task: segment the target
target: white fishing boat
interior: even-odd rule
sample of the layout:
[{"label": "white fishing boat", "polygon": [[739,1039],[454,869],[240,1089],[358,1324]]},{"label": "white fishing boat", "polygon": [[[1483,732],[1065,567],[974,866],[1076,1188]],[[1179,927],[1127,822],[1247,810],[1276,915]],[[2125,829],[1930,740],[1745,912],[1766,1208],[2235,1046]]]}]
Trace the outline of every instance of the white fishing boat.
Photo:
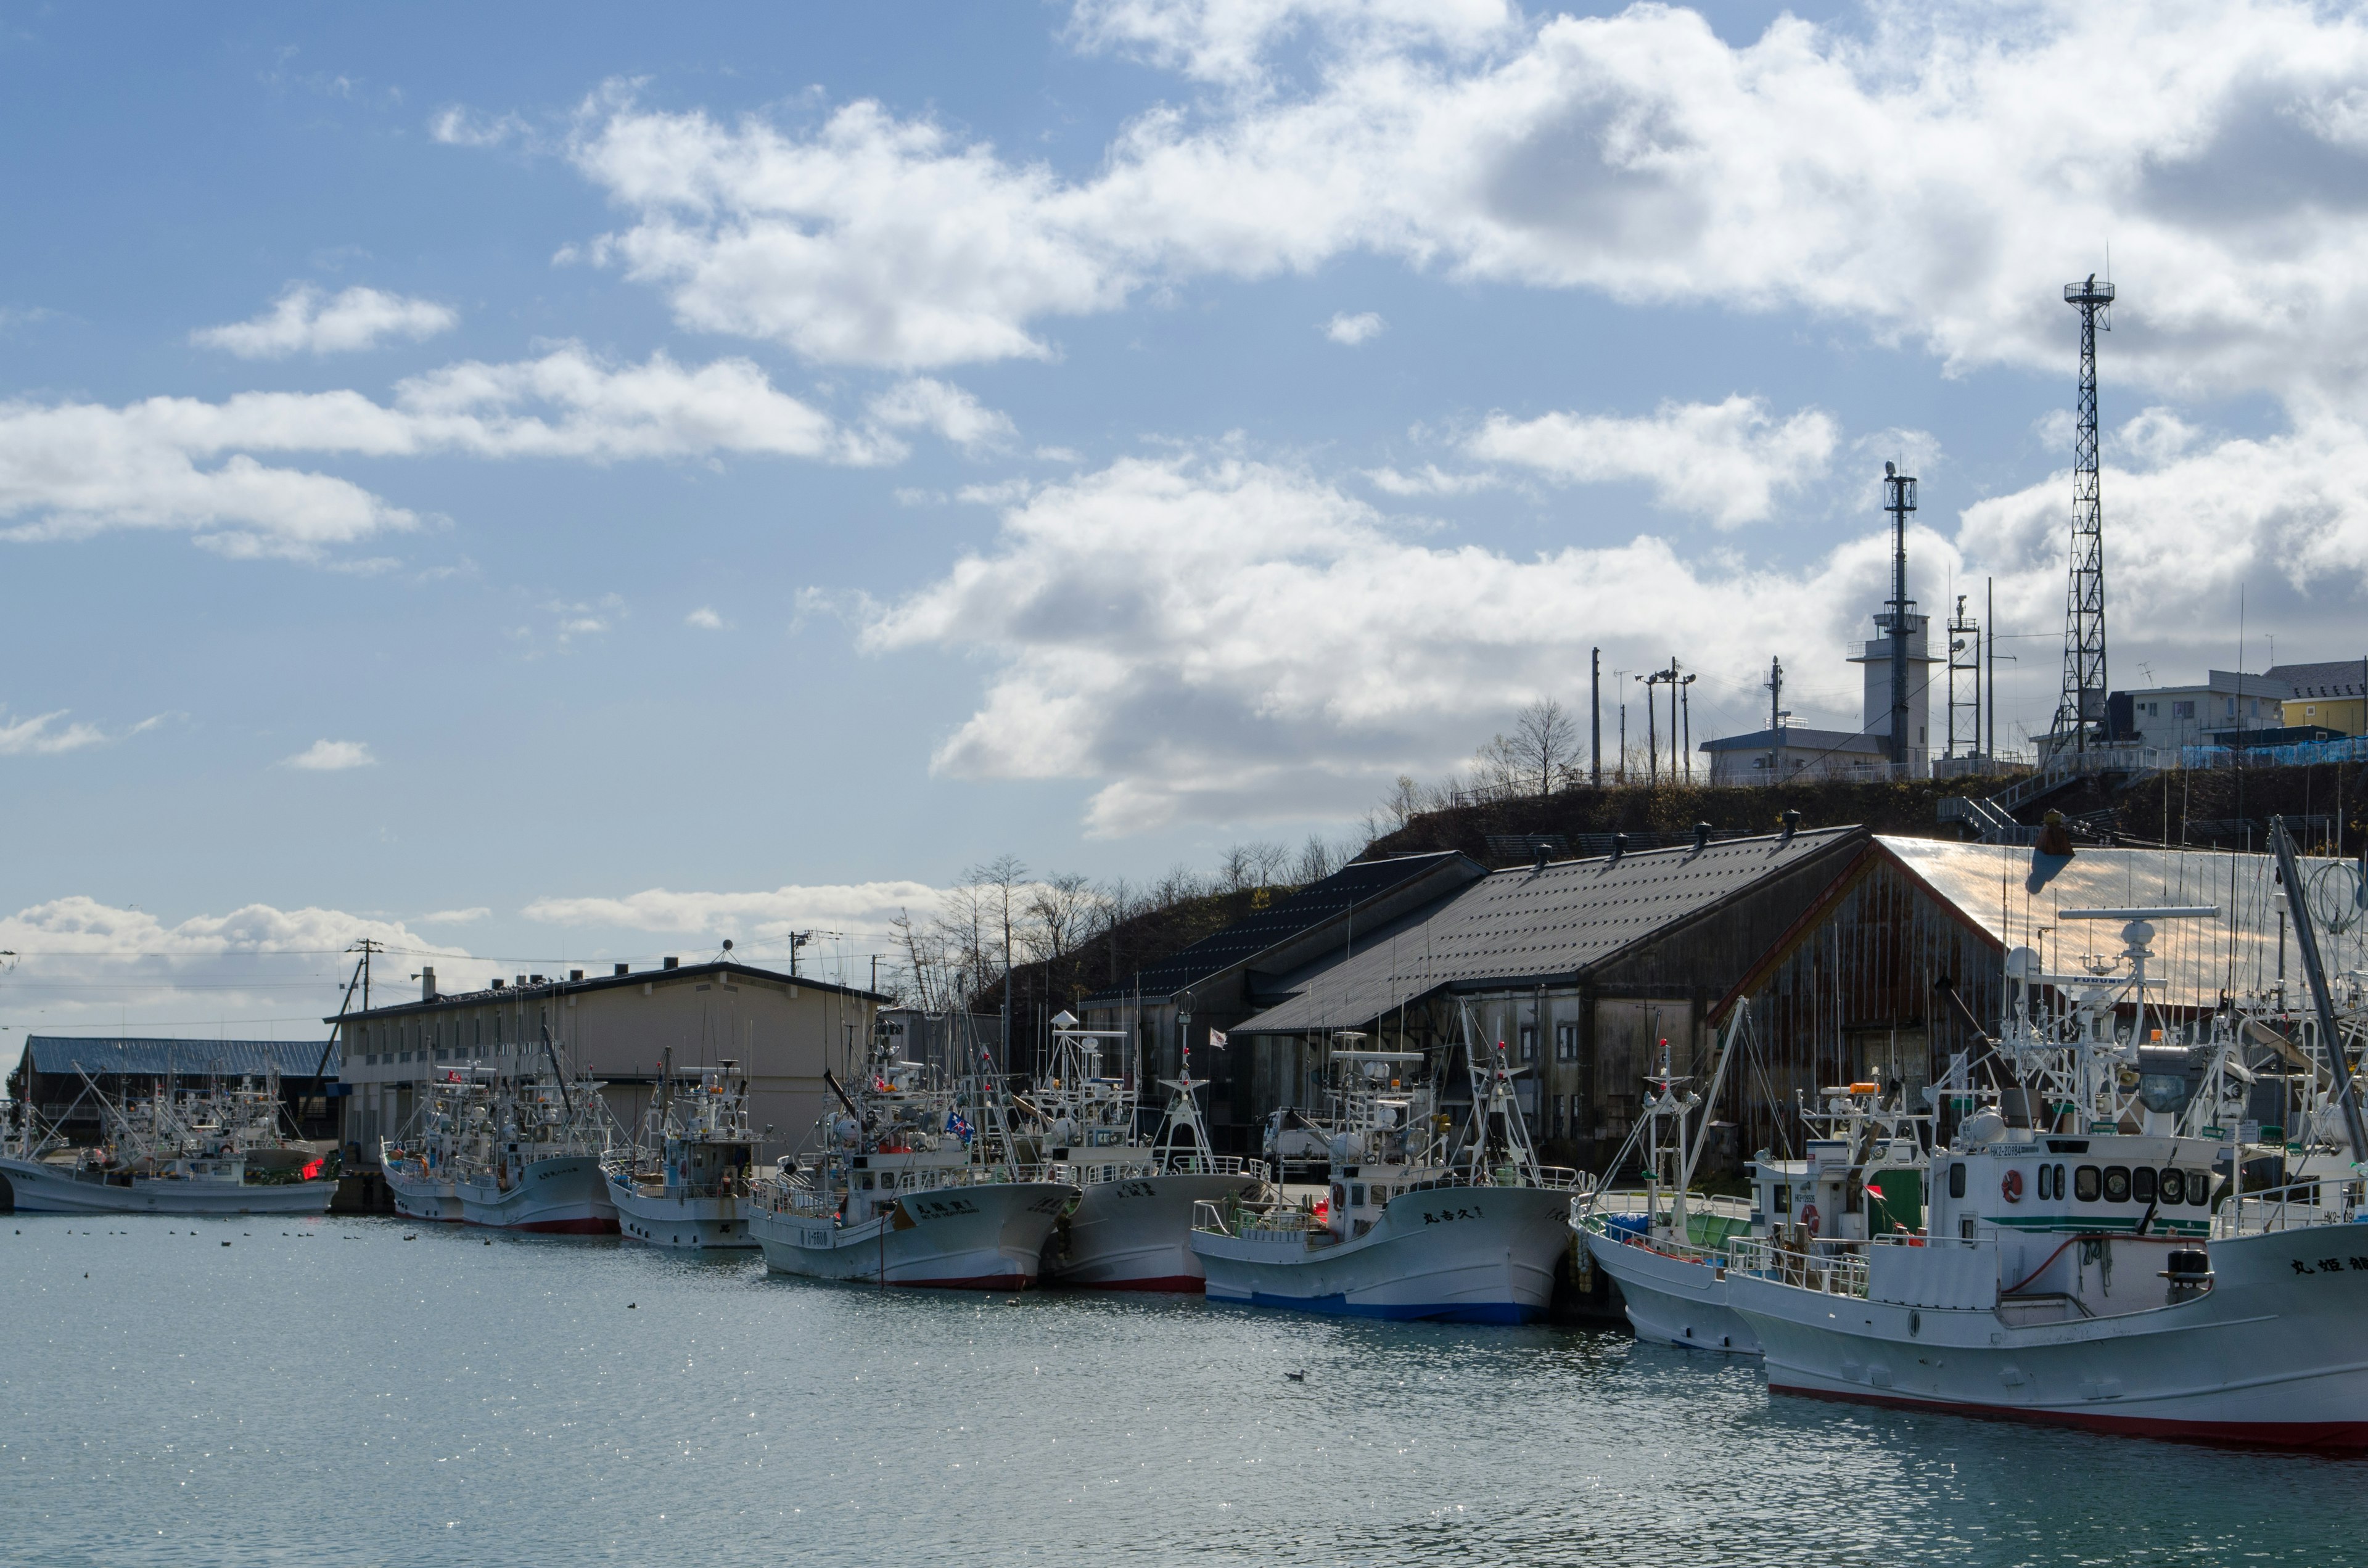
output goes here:
[{"label": "white fishing boat", "polygon": [[736,1063],[727,1058],[716,1066],[677,1072],[668,1052],[653,1108],[650,1144],[614,1154],[606,1165],[610,1194],[624,1238],[657,1246],[702,1250],[747,1250],[757,1246],[743,1203],[755,1172],[756,1137],[746,1119],[746,1080],[733,1074]]},{"label": "white fishing boat", "polygon": [[464,1154],[472,1138],[481,1143],[489,1136],[484,1126],[484,1117],[472,1113],[485,1103],[489,1085],[471,1071],[449,1070],[429,1085],[414,1126],[403,1137],[381,1142],[381,1172],[399,1216],[429,1223],[462,1223],[465,1218],[455,1173],[466,1163]]},{"label": "white fishing boat", "polygon": [[472,1068],[487,1085],[483,1099],[472,1099],[451,1172],[463,1221],[469,1225],[541,1234],[615,1234],[620,1228],[602,1164],[614,1141],[614,1130],[598,1093],[604,1085],[584,1075],[569,1076],[558,1047],[546,1036],[543,1040],[544,1070],[531,1076],[507,1076]]},{"label": "white fishing boat", "polygon": [[1065,1011],[1054,1017],[1051,1074],[1019,1104],[1030,1119],[1024,1128],[1054,1175],[1077,1186],[1083,1196],[1060,1220],[1046,1245],[1042,1271],[1048,1281],[1079,1289],[1201,1292],[1204,1271],[1190,1243],[1197,1204],[1254,1199],[1268,1187],[1263,1164],[1212,1153],[1196,1094],[1208,1081],[1191,1078],[1189,1050],[1178,1079],[1159,1081],[1171,1096],[1158,1126],[1146,1140],[1138,1130],[1138,1098],[1127,1079],[1102,1072],[1103,1042],[1128,1040],[1126,1031],[1087,1031]]},{"label": "white fishing boat", "polygon": [[83,1150],[66,1147],[24,1108],[8,1141],[0,1146],[0,1166],[18,1213],[223,1215],[245,1214],[298,1215],[324,1213],[336,1186],[336,1160],[285,1134],[276,1073],[195,1092],[162,1088],[147,1098],[118,1106],[85,1074],[82,1095],[98,1107],[106,1142]]},{"label": "white fishing boat", "polygon": [[1708,1095],[1695,1096],[1669,1069],[1666,1041],[1661,1073],[1652,1077],[1640,1119],[1611,1166],[1623,1168],[1637,1140],[1645,1141],[1647,1180],[1642,1190],[1597,1190],[1572,1199],[1570,1220],[1590,1258],[1619,1288],[1627,1319],[1641,1340],[1752,1357],[1762,1349],[1755,1333],[1727,1302],[1731,1244],[1798,1223],[1831,1242],[1858,1243],[1902,1225],[1912,1232],[1921,1225],[1920,1199],[1924,1149],[1917,1130],[1925,1118],[1907,1113],[1903,1103],[1884,1104],[1878,1084],[1858,1083],[1824,1090],[1822,1108],[1803,1108],[1804,1122],[1825,1136],[1809,1138],[1801,1160],[1760,1154],[1749,1167],[1753,1196],[1748,1199],[1694,1192],[1692,1186],[1706,1125],[1749,1021],[1740,1003],[1728,1025]]},{"label": "white fishing boat", "polygon": [[[1929,1234],[1877,1236],[1855,1255],[1819,1248],[1797,1232],[1737,1246],[1728,1301],[1761,1338],[1771,1391],[2009,1417],[2105,1431],[2287,1447],[2368,1448],[2368,1254],[2358,1158],[2263,1191],[2232,1191],[2251,1153],[2225,1124],[2198,1136],[2195,1115],[2217,1113],[2230,1065],[2224,1040],[2162,1046],[2149,1030],[2145,960],[2157,919],[2216,915],[2216,910],[2060,910],[2056,917],[2123,919],[2136,1024],[2119,1036],[2114,1006],[2082,1006],[2078,1040],[2015,1040],[2041,976],[2024,949],[2009,972],[2010,1028],[1997,1054],[2007,1064],[2051,1050],[2061,1066],[2002,1106],[2040,1108],[2036,1125],[2015,1125],[1997,1105],[1975,1110],[1931,1159],[1934,1189]],[[2353,1062],[2322,965],[2283,822],[2271,826],[2317,1019],[2314,1046],[2332,1052],[2331,1088],[2350,1151],[2367,1148]],[[2069,1082],[2110,1096],[2123,1070],[2135,1077],[2134,1107],[2112,1116],[2112,1100],[2062,1092]],[[2350,995],[2342,1013],[2356,1020],[2362,998]]]},{"label": "white fishing boat", "polygon": [[1202,1204],[1190,1239],[1212,1300],[1348,1316],[1510,1324],[1542,1317],[1551,1301],[1556,1265],[1569,1245],[1568,1204],[1586,1178],[1536,1163],[1500,1046],[1485,1058],[1474,1042],[1468,1010],[1463,1018],[1464,1065],[1474,1093],[1469,1122],[1456,1132],[1443,1126],[1425,1053],[1366,1050],[1357,1034],[1335,1037],[1331,1184],[1327,1200],[1308,1207],[1283,1202]]},{"label": "white fishing boat", "polygon": [[1060,1217],[1078,1197],[1078,1187],[1052,1171],[1014,1158],[1008,1105],[990,1074],[982,1072],[956,1089],[932,1086],[923,1065],[897,1060],[883,1032],[870,1041],[861,1073],[851,1086],[825,1073],[843,1109],[824,1119],[811,1159],[783,1158],[780,1174],[756,1181],[747,1200],[748,1221],[770,1270],[813,1278],[892,1286],[1017,1290],[1036,1283],[1044,1246]]}]

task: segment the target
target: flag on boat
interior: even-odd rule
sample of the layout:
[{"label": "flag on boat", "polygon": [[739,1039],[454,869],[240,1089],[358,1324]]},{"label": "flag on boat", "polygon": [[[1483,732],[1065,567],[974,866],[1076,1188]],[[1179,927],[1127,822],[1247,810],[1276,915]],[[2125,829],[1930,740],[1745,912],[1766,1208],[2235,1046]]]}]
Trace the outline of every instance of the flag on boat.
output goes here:
[{"label": "flag on boat", "polygon": [[1224,1049],[1228,1042],[1228,1037],[1225,1032],[1212,1028],[1208,1031],[1209,1043],[1212,1048]]},{"label": "flag on boat", "polygon": [[949,1110],[945,1131],[957,1136],[966,1144],[970,1142],[974,1131],[958,1110]]}]

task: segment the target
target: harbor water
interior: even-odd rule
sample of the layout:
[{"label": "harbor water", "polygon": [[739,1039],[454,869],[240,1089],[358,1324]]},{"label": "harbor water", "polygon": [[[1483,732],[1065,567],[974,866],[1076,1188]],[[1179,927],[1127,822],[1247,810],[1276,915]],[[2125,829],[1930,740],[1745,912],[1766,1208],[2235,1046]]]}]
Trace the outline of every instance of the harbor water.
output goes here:
[{"label": "harbor water", "polygon": [[609,1241],[519,1240],[382,1221],[74,1220],[0,1217],[0,1540],[7,1562],[35,1564],[1076,1563],[2129,1564],[2360,1562],[2362,1528],[2351,1513],[2368,1462],[2223,1450],[1768,1396],[1755,1366],[1646,1346],[1607,1330],[1392,1324],[1312,1319],[1166,1298],[905,1292],[771,1278],[751,1259],[693,1261]]}]

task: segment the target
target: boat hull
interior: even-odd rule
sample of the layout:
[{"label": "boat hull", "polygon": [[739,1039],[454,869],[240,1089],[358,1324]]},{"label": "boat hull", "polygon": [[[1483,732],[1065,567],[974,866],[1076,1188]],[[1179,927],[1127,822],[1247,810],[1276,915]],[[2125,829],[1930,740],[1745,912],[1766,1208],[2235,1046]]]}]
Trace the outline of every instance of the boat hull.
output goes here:
[{"label": "boat hull", "polygon": [[693,1198],[644,1194],[620,1182],[611,1182],[609,1194],[617,1210],[620,1233],[628,1240],[655,1246],[690,1250],[747,1250],[758,1247],[742,1200],[736,1197]]},{"label": "boat hull", "polygon": [[1599,1232],[1590,1232],[1583,1238],[1595,1267],[1610,1277],[1620,1289],[1628,1319],[1640,1340],[1738,1355],[1759,1356],[1762,1346],[1748,1323],[1728,1305],[1726,1282],[1716,1266],[1698,1259],[1675,1256]]},{"label": "boat hull", "polygon": [[396,1165],[384,1165],[381,1174],[399,1217],[432,1223],[461,1223],[465,1218],[456,1185],[449,1179],[421,1175]]},{"label": "boat hull", "polygon": [[1461,1187],[1409,1192],[1393,1200],[1365,1236],[1312,1248],[1300,1239],[1268,1240],[1195,1230],[1190,1243],[1205,1271],[1209,1299],[1328,1314],[1383,1319],[1517,1324],[1543,1317],[1550,1301],[1557,1262],[1570,1243],[1567,1192],[1542,1188]]},{"label": "boat hull", "polygon": [[828,1218],[753,1207],[749,1222],[771,1270],[811,1278],[919,1288],[1023,1289],[1038,1280],[1043,1248],[1062,1210],[1078,1196],[1078,1188],[1061,1183],[1024,1182],[973,1185],[915,1192],[879,1216],[843,1228]]},{"label": "boat hull", "polygon": [[1083,1187],[1083,1196],[1046,1248],[1044,1272],[1046,1282],[1078,1289],[1199,1293],[1205,1286],[1203,1267],[1190,1244],[1196,1203],[1254,1196],[1262,1183],[1248,1175],[1179,1173],[1099,1182]]},{"label": "boat hull", "polygon": [[1939,1410],[2117,1433],[2260,1446],[2355,1449],[2368,1448],[2368,1240],[2349,1227],[2315,1227],[2212,1242],[2213,1290],[2197,1299],[2099,1317],[2020,1323],[1995,1308],[1942,1308],[1828,1294],[1759,1276],[1729,1275],[1730,1301],[1762,1340],[1770,1392]]},{"label": "boat hull", "polygon": [[0,1170],[13,1193],[17,1213],[104,1214],[154,1213],[189,1216],[253,1214],[310,1215],[325,1213],[336,1185],[333,1178],[270,1185],[159,1177],[131,1177],[128,1185],[97,1173],[85,1173],[20,1159],[0,1159]]},{"label": "boat hull", "polygon": [[616,1234],[620,1227],[598,1154],[558,1155],[527,1164],[517,1182],[505,1190],[491,1177],[461,1180],[456,1185],[465,1224],[539,1234]]}]

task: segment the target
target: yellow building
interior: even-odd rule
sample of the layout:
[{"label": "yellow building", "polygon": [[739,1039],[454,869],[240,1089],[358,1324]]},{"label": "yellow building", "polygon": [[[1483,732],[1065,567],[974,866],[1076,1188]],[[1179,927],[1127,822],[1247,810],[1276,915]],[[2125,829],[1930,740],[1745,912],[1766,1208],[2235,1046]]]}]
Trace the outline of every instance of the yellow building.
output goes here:
[{"label": "yellow building", "polygon": [[2290,728],[2316,726],[2335,730],[2347,736],[2359,736],[2368,730],[2368,658],[2274,666],[2266,673],[2271,677],[2284,681],[2291,690],[2283,706],[2283,724]]}]

